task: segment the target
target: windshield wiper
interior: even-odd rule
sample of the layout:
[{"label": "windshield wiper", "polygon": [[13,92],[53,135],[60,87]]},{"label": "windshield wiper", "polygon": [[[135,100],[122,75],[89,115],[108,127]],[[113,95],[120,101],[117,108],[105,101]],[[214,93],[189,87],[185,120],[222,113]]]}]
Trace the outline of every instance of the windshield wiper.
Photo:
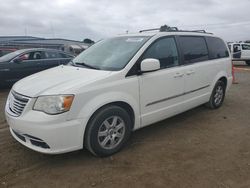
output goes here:
[{"label": "windshield wiper", "polygon": [[86,67],[91,69],[100,70],[99,68],[89,65],[83,62],[79,63],[81,62],[75,62],[71,61],[71,62],[73,65],[82,66]]}]

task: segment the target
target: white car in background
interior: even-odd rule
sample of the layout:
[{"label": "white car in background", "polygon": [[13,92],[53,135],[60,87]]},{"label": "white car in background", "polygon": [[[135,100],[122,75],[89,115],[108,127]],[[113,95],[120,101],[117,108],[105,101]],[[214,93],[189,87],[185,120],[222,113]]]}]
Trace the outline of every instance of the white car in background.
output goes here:
[{"label": "white car in background", "polygon": [[165,26],[158,32],[142,32],[135,34],[129,34],[103,40],[95,44],[76,57],[69,65],[56,67],[30,76],[16,83],[11,90],[8,97],[5,110],[6,117],[11,133],[15,139],[24,145],[36,151],[49,154],[63,153],[86,148],[96,156],[109,156],[119,151],[127,141],[132,131],[136,130],[180,113],[200,105],[205,104],[213,109],[219,108],[222,104],[227,90],[232,82],[232,69],[231,58],[225,42],[212,34],[201,31],[183,31]]},{"label": "white car in background", "polygon": [[232,54],[232,60],[235,61],[245,61],[247,65],[250,65],[250,44],[246,43],[229,43],[228,46]]}]

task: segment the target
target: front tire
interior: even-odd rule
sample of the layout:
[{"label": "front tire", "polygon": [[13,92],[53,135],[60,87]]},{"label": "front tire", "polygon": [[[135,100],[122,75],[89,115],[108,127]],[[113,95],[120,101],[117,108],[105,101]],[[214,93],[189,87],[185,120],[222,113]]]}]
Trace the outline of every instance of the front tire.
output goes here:
[{"label": "front tire", "polygon": [[119,151],[125,144],[129,138],[131,133],[132,122],[130,117],[127,111],[120,107],[112,105],[113,106],[107,106],[97,111],[90,120],[90,121],[85,132],[85,138],[84,143],[86,148],[93,154],[97,156],[104,157],[109,156]]},{"label": "front tire", "polygon": [[220,107],[223,103],[225,96],[226,86],[224,82],[220,80],[215,84],[215,85],[213,90],[209,101],[206,106],[207,106],[212,109],[216,109]]}]

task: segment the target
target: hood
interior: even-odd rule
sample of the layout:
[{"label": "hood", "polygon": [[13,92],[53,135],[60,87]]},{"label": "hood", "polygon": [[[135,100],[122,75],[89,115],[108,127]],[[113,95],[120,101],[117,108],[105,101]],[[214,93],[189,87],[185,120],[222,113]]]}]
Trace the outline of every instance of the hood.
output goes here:
[{"label": "hood", "polygon": [[0,56],[0,63],[6,63],[7,61],[2,60]]},{"label": "hood", "polygon": [[106,71],[90,69],[70,66],[60,66],[40,72],[27,77],[19,81],[13,86],[13,90],[23,95],[31,97],[36,97],[40,95],[66,94],[75,94],[71,93],[73,89],[82,86],[86,85],[100,79],[104,78],[112,72],[110,71]]}]

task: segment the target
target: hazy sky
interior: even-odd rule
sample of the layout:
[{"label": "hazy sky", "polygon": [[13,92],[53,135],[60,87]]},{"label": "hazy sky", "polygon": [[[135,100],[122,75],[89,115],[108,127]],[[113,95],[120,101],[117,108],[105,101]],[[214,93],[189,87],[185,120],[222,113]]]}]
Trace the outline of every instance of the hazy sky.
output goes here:
[{"label": "hazy sky", "polygon": [[228,41],[250,39],[250,0],[174,0],[117,0],[118,1],[110,0],[0,0],[0,35],[28,35],[46,37],[55,37],[81,40],[85,38],[90,38],[96,40],[127,32],[136,32],[142,29],[158,27],[165,24],[172,26],[176,26],[182,29],[205,29],[218,35]]}]

